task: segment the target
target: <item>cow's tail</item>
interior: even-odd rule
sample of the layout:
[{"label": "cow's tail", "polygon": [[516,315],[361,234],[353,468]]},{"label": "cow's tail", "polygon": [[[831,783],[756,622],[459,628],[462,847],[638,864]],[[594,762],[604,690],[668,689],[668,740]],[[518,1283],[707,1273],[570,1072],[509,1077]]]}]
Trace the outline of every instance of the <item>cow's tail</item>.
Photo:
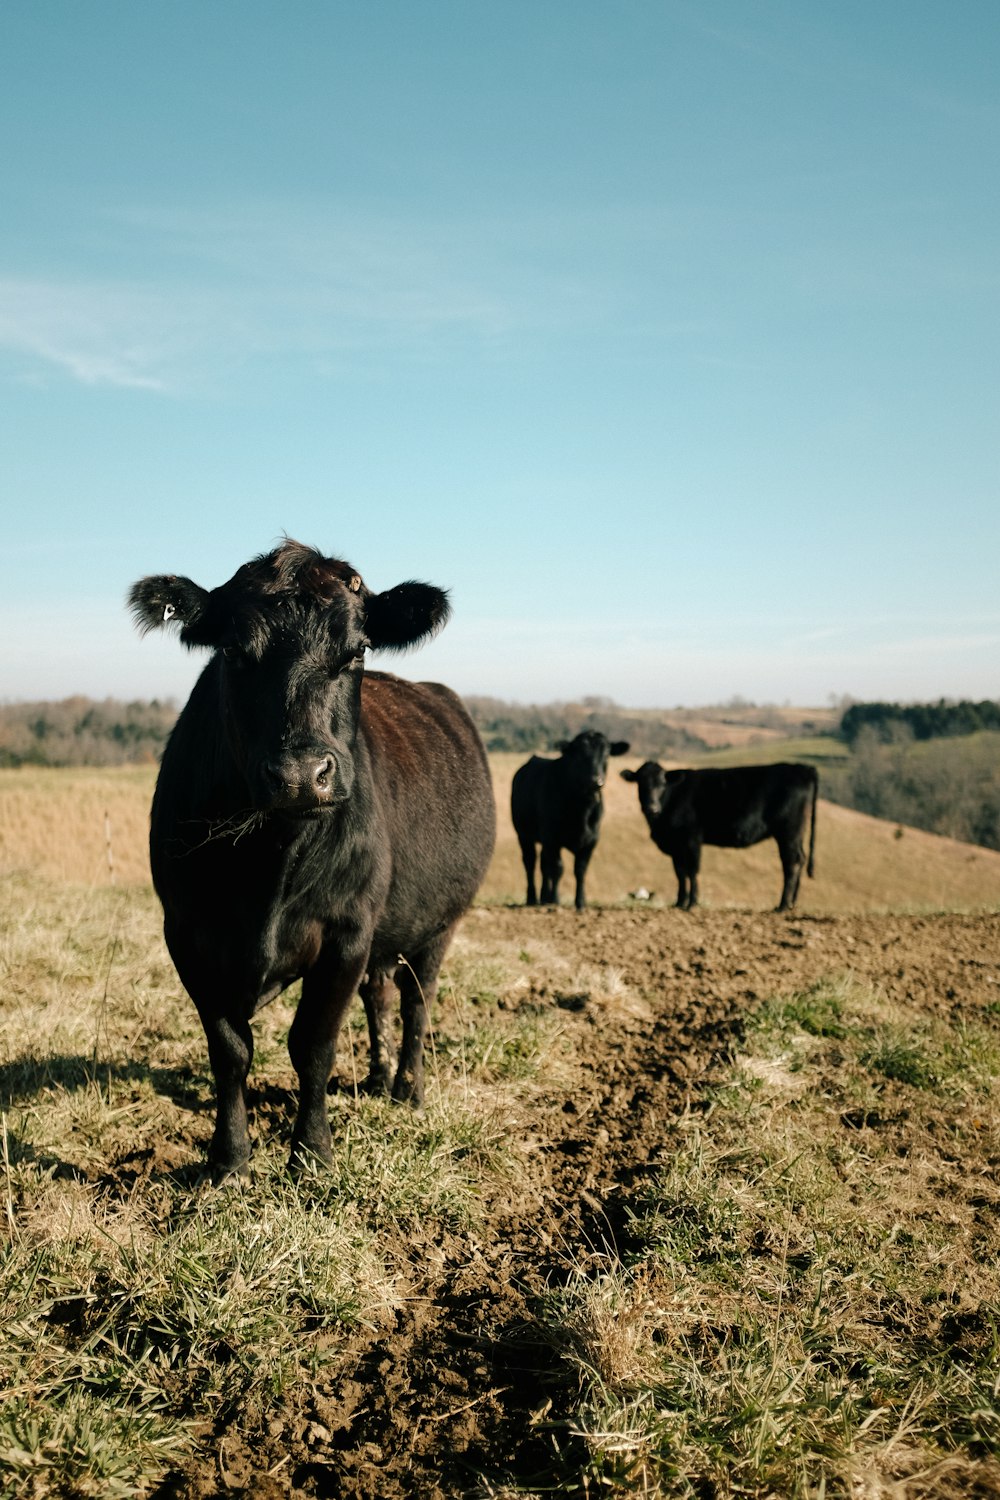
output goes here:
[{"label": "cow's tail", "polygon": [[810,878],[814,877],[815,871],[815,863],[814,858],[816,827],[816,812],[818,792],[818,772],[814,767],[813,775],[810,838],[810,845],[807,868],[807,873]]}]

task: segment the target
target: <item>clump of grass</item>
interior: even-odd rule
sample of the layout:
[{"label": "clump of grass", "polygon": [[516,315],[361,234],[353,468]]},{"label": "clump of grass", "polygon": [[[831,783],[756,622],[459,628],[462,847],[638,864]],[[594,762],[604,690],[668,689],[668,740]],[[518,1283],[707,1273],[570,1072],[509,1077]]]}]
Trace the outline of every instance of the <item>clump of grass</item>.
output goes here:
[{"label": "clump of grass", "polygon": [[993,1456],[1000,1451],[1000,1240],[995,1219],[979,1211],[1000,1119],[996,1037],[987,1028],[910,1018],[881,994],[851,979],[834,976],[806,992],[776,998],[748,1021],[746,1048],[702,1109],[673,1122],[662,1168],[631,1203],[630,1254],[625,1262],[580,1266],[541,1309],[547,1334],[579,1378],[580,1396],[568,1424],[589,1452],[589,1484],[664,1496],[788,1496],[909,1494],[939,1500],[960,1491],[991,1493],[1000,1472]]}]

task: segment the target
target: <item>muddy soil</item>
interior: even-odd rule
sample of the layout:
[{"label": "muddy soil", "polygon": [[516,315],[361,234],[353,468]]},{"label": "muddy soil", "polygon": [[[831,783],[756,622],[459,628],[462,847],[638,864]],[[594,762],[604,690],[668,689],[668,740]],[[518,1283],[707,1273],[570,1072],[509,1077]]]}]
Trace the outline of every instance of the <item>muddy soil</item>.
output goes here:
[{"label": "muddy soil", "polygon": [[393,1329],[357,1339],[299,1408],[275,1413],[266,1432],[252,1437],[232,1429],[208,1433],[199,1456],[160,1487],[160,1500],[207,1500],[211,1497],[447,1497],[572,1490],[572,1474],[582,1461],[558,1421],[572,1407],[575,1377],[538,1335],[533,1308],[543,1291],[592,1256],[627,1252],[628,1201],[664,1157],[666,1126],[684,1107],[693,1107],[739,1046],[744,1016],[756,1002],[847,971],[880,987],[889,1001],[958,1020],[1000,1000],[1000,916],[781,916],[749,912],[598,909],[587,912],[479,907],[466,920],[477,947],[504,946],[610,969],[621,975],[622,1002],[561,989],[538,962],[525,964],[528,983],[512,1003],[559,1008],[572,1064],[534,1082],[515,1108],[527,1160],[527,1186],[487,1206],[486,1226],[474,1236],[433,1237],[410,1247],[409,1293]]}]

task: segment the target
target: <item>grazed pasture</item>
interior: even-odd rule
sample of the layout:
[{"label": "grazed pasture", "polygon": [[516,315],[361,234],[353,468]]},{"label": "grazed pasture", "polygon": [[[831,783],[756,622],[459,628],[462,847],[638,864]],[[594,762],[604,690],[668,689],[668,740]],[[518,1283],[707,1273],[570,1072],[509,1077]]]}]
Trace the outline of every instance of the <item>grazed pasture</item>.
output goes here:
[{"label": "grazed pasture", "polygon": [[[250,1183],[218,1192],[199,1181],[211,1120],[211,1084],[200,1027],[166,958],[142,853],[148,773],[8,773],[0,782],[0,1109],[3,1337],[0,1347],[0,1493],[11,1496],[507,1496],[518,1494],[985,1496],[1000,1492],[1000,1296],[997,1168],[1000,1163],[1000,857],[823,808],[817,881],[804,884],[801,914],[786,920],[769,913],[780,883],[773,848],[727,857],[705,875],[706,911],[688,916],[660,905],[667,881],[625,783],[613,787],[591,886],[600,906],[583,914],[520,909],[520,866],[502,814],[510,764],[496,763],[503,837],[483,896],[452,949],[434,1018],[428,1105],[419,1116],[354,1094],[365,1063],[359,1014],[341,1052],[339,1090],[330,1097],[336,1165],[296,1186],[284,1172],[294,1084],[285,1048],[294,995],[261,1014],[253,1082],[255,1152]],[[640,883],[655,890],[652,903],[627,899]]]}]

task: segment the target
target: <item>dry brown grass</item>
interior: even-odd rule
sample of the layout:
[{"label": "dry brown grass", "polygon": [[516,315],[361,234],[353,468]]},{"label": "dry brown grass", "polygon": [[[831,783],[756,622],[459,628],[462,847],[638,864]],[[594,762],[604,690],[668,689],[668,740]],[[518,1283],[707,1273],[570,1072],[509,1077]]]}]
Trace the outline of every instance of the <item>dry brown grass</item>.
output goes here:
[{"label": "dry brown grass", "polygon": [[55,880],[90,885],[111,884],[108,853],[109,839],[115,881],[125,884],[149,882],[147,843],[150,805],[156,772],[155,767],[57,769],[32,767],[0,770],[0,869],[31,871]]}]

